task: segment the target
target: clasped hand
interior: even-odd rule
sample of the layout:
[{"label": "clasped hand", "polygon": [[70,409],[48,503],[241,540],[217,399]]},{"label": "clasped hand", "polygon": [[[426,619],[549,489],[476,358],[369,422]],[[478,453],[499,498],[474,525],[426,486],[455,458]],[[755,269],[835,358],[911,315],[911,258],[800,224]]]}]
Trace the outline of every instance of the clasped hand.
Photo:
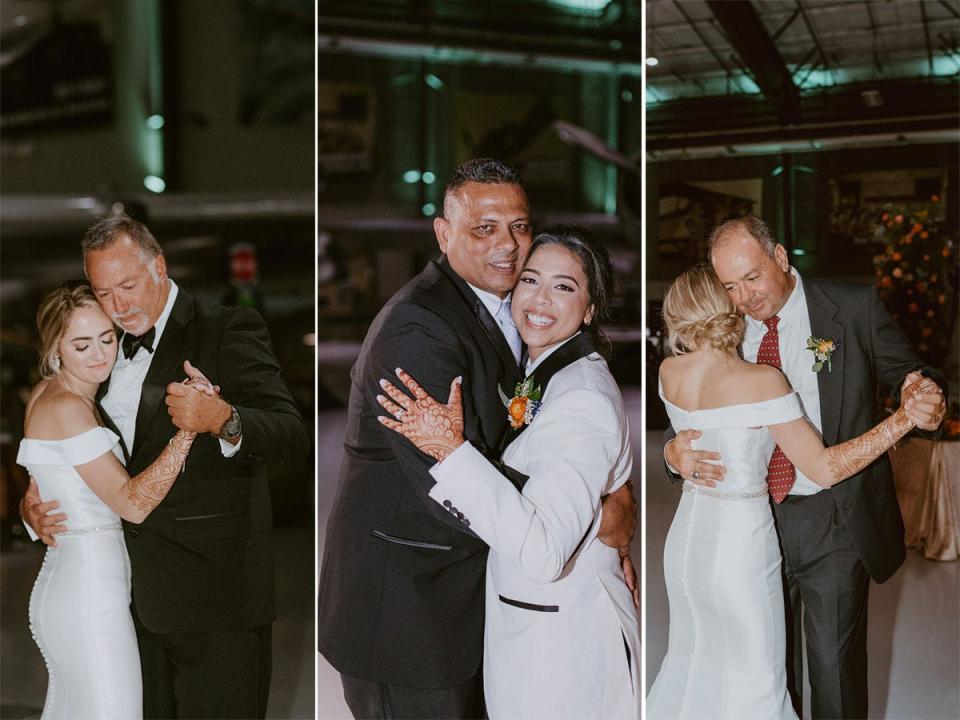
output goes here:
[{"label": "clasped hand", "polygon": [[183,382],[171,383],[167,386],[166,405],[174,425],[184,431],[196,433],[218,433],[230,416],[230,406],[219,397],[220,386],[215,386],[195,367],[188,361],[184,361],[184,369],[187,377]]},{"label": "clasped hand", "polygon": [[904,380],[901,392],[901,407],[907,416],[917,428],[927,431],[933,431],[938,428],[946,412],[946,404],[942,389],[932,380],[924,376],[917,370],[907,374]]}]

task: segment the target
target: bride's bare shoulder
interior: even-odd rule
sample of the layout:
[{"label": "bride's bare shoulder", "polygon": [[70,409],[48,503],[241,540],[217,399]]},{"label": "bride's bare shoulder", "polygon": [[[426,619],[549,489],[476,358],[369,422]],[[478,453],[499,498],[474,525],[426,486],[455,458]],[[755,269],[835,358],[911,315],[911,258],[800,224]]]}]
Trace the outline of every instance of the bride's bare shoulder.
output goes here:
[{"label": "bride's bare shoulder", "polygon": [[786,394],[791,391],[791,387],[785,375],[778,369],[772,366],[745,362],[743,371],[750,384],[752,397],[750,401],[762,401],[772,399]]},{"label": "bride's bare shoulder", "polygon": [[661,379],[672,377],[674,373],[678,371],[680,365],[682,365],[683,356],[672,355],[664,358],[659,367],[659,372]]},{"label": "bride's bare shoulder", "polygon": [[48,384],[38,392],[39,386],[35,389],[28,407],[24,430],[25,436],[42,440],[60,440],[77,435],[99,425],[91,402],[83,397],[56,387]]}]

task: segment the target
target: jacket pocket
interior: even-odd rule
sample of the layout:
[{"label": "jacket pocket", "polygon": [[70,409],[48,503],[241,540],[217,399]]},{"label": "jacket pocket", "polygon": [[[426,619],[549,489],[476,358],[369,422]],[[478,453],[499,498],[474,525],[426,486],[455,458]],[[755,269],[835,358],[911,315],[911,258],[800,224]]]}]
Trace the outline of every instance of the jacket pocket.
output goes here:
[{"label": "jacket pocket", "polygon": [[378,530],[371,530],[371,535],[385,541],[396,544],[423,549],[446,551],[452,550],[453,546],[433,543],[398,537],[388,534]]},{"label": "jacket pocket", "polygon": [[515,607],[527,610],[539,612],[554,613],[559,612],[559,605],[542,605],[529,603],[504,597],[503,595],[499,595],[499,600],[504,603]]},{"label": "jacket pocket", "polygon": [[190,541],[207,540],[236,537],[248,537],[250,533],[250,525],[248,515],[244,510],[222,513],[203,514],[175,517],[176,536],[181,540]]}]

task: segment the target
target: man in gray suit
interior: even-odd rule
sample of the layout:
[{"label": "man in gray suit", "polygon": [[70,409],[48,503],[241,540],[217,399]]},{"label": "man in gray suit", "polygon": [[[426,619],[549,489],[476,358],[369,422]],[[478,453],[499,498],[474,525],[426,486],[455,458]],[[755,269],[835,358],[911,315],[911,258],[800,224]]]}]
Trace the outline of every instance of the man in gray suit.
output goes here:
[{"label": "man in gray suit", "polygon": [[[747,317],[742,349],[745,360],[756,361],[765,333],[777,333],[780,367],[801,399],[807,417],[816,427],[829,447],[864,433],[876,423],[875,392],[879,382],[899,389],[908,373],[919,371],[933,378],[943,389],[947,384],[939,372],[921,363],[871,287],[802,278],[790,265],[785,247],[775,242],[761,219],[750,216],[724,222],[712,232],[707,250],[714,269],[740,311]],[[802,679],[801,606],[811,688],[812,718],[865,718],[867,714],[867,598],[870,578],[881,584],[904,562],[903,526],[887,456],[883,456],[858,474],[830,489],[822,489],[793,467],[791,488],[782,502],[772,503],[783,555],[788,623],[788,686],[793,704],[801,717]],[[713,487],[724,475],[718,453],[691,450],[691,442],[700,434],[688,429],[666,444],[664,454],[670,471],[694,483]],[[920,396],[906,409],[920,429],[936,431],[946,411],[943,392]],[[814,354],[807,348],[810,337],[834,342],[829,364],[814,368]]]}]

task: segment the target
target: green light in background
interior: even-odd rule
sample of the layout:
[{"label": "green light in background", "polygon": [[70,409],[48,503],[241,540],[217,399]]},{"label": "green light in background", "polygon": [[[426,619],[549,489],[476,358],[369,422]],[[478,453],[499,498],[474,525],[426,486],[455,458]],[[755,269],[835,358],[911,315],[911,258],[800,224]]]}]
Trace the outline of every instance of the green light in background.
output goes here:
[{"label": "green light in background", "polygon": [[752,77],[746,74],[742,74],[738,78],[739,83],[745,94],[760,94],[761,90]]},{"label": "green light in background", "polygon": [[412,184],[418,182],[421,178],[421,173],[417,170],[407,170],[403,175],[403,181],[408,184]]},{"label": "green light in background", "polygon": [[614,50],[620,50],[622,47],[622,41],[615,39],[609,42],[609,47]]},{"label": "green light in background", "polygon": [[166,186],[165,181],[161,178],[153,175],[149,175],[144,178],[143,183],[146,189],[158,194],[164,192]]},{"label": "green light in background", "polygon": [[791,251],[793,255],[798,256],[803,256],[806,254],[805,250],[804,250],[800,248],[796,248]]},{"label": "green light in background", "polygon": [[427,171],[422,174],[422,180],[425,184],[430,185],[434,183],[436,178],[435,174],[429,171]]},{"label": "green light in background", "polygon": [[659,63],[659,59],[653,56],[649,56],[644,60],[645,64],[651,67],[656,67]]},{"label": "green light in background", "polygon": [[444,83],[439,77],[432,73],[429,73],[424,76],[424,82],[429,86],[435,90],[441,90],[445,85]]},{"label": "green light in background", "polygon": [[624,102],[632,102],[634,98],[632,91],[628,89],[624,89],[621,93],[621,97]]},{"label": "green light in background", "polygon": [[949,76],[958,74],[960,71],[960,64],[951,56],[938,56],[933,58],[933,65],[932,74],[935,76]]},{"label": "green light in background", "polygon": [[422,206],[421,211],[423,215],[427,217],[432,216],[436,212],[436,208],[435,204],[431,203],[427,203]]},{"label": "green light in background", "polygon": [[612,0],[549,0],[551,4],[566,9],[595,14],[605,10]]},{"label": "green light in background", "polygon": [[775,177],[778,176],[783,173],[783,166],[778,166],[771,172],[771,176]]},{"label": "green light in background", "polygon": [[146,124],[149,129],[155,130],[159,130],[163,128],[165,123],[165,120],[163,116],[158,114],[155,114],[148,117],[146,121]]}]

